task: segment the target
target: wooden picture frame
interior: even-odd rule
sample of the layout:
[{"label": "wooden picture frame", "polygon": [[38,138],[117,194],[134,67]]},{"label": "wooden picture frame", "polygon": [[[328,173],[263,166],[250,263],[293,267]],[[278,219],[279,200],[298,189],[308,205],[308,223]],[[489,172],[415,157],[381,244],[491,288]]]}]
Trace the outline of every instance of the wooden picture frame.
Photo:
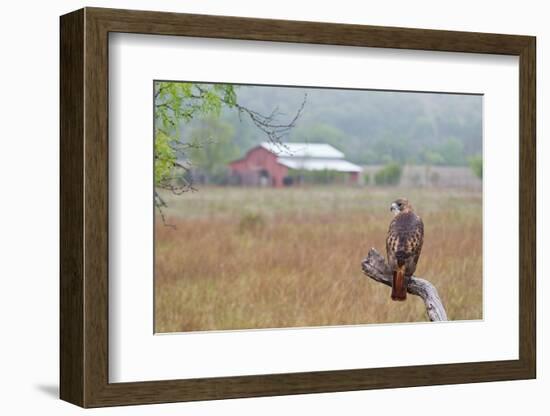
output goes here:
[{"label": "wooden picture frame", "polygon": [[[83,407],[91,407],[344,391],[385,388],[526,379],[536,378],[536,210],[535,87],[536,41],[534,37],[523,36],[275,20],[92,8],[86,8],[62,16],[60,22],[61,105],[60,232],[60,395],[62,399]],[[519,322],[519,360],[514,360],[347,370],[123,383],[109,383],[108,374],[108,104],[108,36],[110,32],[305,43],[490,54],[519,56],[520,183]]]}]

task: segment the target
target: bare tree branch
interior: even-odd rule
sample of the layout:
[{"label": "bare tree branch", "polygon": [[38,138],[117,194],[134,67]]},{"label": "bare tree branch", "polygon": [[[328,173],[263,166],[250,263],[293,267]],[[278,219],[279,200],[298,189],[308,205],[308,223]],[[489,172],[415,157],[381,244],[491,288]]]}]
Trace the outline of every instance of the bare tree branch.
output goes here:
[{"label": "bare tree branch", "polygon": [[163,199],[161,197],[155,189],[154,194],[154,199],[155,205],[158,210],[161,217],[162,221],[165,226],[171,227],[175,229],[177,227],[176,226],[167,222],[164,214],[163,207],[167,206]]},{"label": "bare tree branch", "polygon": [[287,123],[282,123],[274,121],[281,115],[276,107],[269,115],[264,115],[256,111],[240,105],[241,104],[235,104],[240,114],[247,114],[252,121],[261,131],[265,133],[269,140],[275,143],[281,144],[283,138],[288,135],[291,129],[295,127],[296,123],[302,114],[307,101],[307,94],[305,94],[302,103],[291,120]]},{"label": "bare tree branch", "polygon": [[[447,321],[448,319],[444,306],[434,285],[427,280],[412,276],[407,283],[407,293],[421,297],[425,305],[427,314],[430,321]],[[363,273],[375,281],[392,287],[392,273],[383,256],[375,249],[372,247],[367,256],[362,262],[362,269]]]}]

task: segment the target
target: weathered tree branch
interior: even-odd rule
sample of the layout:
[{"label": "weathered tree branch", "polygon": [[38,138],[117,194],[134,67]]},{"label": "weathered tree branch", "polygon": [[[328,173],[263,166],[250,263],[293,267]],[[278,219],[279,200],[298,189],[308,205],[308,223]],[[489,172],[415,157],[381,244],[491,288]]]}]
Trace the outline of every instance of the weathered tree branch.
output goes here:
[{"label": "weathered tree branch", "polygon": [[[422,298],[426,307],[426,311],[430,321],[447,321],[448,319],[444,306],[435,287],[427,280],[412,276],[408,281],[407,292]],[[378,282],[392,287],[392,273],[383,256],[375,249],[372,247],[367,256],[362,262],[362,269],[365,275]]]}]

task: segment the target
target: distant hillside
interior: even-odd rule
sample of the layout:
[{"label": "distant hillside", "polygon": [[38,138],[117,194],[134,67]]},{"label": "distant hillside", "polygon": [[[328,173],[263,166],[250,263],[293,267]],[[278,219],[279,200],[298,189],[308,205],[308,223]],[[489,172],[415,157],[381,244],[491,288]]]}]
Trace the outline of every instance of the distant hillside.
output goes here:
[{"label": "distant hillside", "polygon": [[[240,86],[237,90],[238,103],[267,115],[277,108],[282,122],[288,121],[293,116],[307,93],[307,102],[302,116],[286,140],[330,143],[344,152],[350,161],[361,164],[377,164],[395,161],[417,164],[467,166],[469,158],[482,153],[482,97],[477,95],[389,92],[383,91],[347,90]],[[265,140],[265,136],[244,116],[240,119],[234,110],[224,110],[221,121],[231,126],[233,132],[231,140],[232,153],[242,154],[251,147]],[[194,123],[186,128],[192,131],[198,126]]]}]

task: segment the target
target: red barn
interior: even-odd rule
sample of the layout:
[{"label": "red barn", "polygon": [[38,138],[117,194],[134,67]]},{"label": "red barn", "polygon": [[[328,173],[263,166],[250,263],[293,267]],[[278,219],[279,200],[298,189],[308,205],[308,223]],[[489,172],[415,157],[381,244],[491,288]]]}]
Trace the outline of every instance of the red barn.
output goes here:
[{"label": "red barn", "polygon": [[280,187],[292,183],[292,178],[288,173],[297,172],[329,171],[348,174],[348,182],[357,184],[362,168],[344,159],[344,154],[331,145],[318,143],[277,143],[265,142],[248,151],[244,157],[229,164],[232,175],[240,185],[254,185]]}]

